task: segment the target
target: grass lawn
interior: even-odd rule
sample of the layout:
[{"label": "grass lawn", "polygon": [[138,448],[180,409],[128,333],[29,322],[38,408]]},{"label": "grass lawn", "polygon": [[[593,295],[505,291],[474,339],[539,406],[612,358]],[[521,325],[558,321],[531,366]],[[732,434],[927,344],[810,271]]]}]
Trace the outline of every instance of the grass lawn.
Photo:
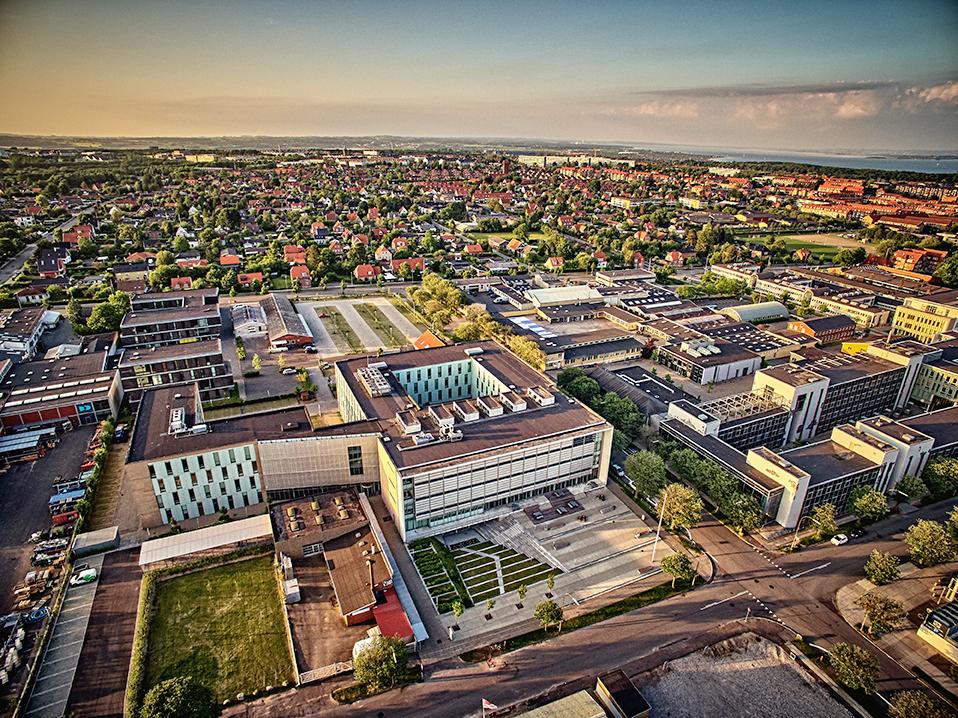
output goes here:
[{"label": "grass lawn", "polygon": [[356,353],[364,352],[364,346],[342,315],[335,307],[324,305],[318,314],[326,314],[319,318],[325,326],[339,349]]},{"label": "grass lawn", "polygon": [[356,311],[373,330],[386,347],[402,347],[408,343],[405,336],[382,312],[376,305],[362,303],[355,306]]},{"label": "grass lawn", "polygon": [[190,675],[213,691],[218,701],[293,680],[293,671],[287,643],[280,597],[272,566],[271,556],[261,556],[180,576],[161,582],[157,587],[154,617],[149,630],[146,689],[163,680],[180,675]]},{"label": "grass lawn", "polygon": [[774,235],[763,240],[767,244],[780,238],[784,240],[789,252],[792,253],[801,248],[806,247],[812,252],[812,257],[816,259],[820,256],[824,256],[827,260],[831,260],[841,249],[848,248],[863,247],[869,251],[873,250],[872,245],[860,243],[855,239],[847,238],[838,233],[806,234],[788,234]]}]

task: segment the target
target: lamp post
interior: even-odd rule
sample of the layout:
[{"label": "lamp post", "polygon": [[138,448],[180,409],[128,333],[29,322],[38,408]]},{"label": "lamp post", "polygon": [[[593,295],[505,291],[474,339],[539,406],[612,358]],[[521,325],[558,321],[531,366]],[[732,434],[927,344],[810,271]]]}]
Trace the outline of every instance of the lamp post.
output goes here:
[{"label": "lamp post", "polygon": [[650,561],[650,565],[654,563],[657,546],[660,536],[664,515],[664,510],[666,502],[666,493],[661,493],[661,503],[655,540],[652,551]]},{"label": "lamp post", "polygon": [[808,520],[812,520],[812,522],[817,524],[817,522],[813,519],[811,515],[807,515],[800,518],[793,535],[793,539],[791,547],[794,551],[795,546],[798,542],[798,535],[803,521]]}]

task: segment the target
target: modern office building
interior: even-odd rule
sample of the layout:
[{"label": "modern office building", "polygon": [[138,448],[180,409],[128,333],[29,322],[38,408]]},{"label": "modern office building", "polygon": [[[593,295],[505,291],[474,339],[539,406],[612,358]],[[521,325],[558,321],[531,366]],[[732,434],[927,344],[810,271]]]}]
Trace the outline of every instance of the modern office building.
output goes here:
[{"label": "modern office building", "polygon": [[347,422],[378,420],[382,432],[379,453],[382,495],[405,540],[478,523],[524,499],[564,487],[606,484],[613,428],[588,408],[558,392],[545,376],[532,369],[494,342],[476,342],[432,349],[399,353],[374,363],[358,358],[336,364],[337,391],[341,414]]},{"label": "modern office building", "polygon": [[286,500],[348,486],[370,494],[380,493],[405,540],[479,523],[514,509],[514,503],[564,487],[606,484],[613,428],[584,405],[560,393],[547,377],[528,367],[498,344],[486,341],[391,354],[377,362],[364,357],[336,364],[336,385],[343,424],[314,430],[302,406],[206,422],[195,384],[143,391],[126,468],[144,526],[204,517],[223,509],[241,509],[265,498]]},{"label": "modern office building", "polygon": [[128,348],[151,347],[186,343],[219,337],[222,324],[217,301],[218,290],[199,289],[174,292],[138,295],[131,300],[131,309],[121,321],[119,332],[119,345]]},{"label": "modern office building", "polygon": [[207,402],[228,396],[234,388],[234,382],[230,368],[224,359],[220,338],[215,338],[180,344],[172,344],[156,347],[127,348],[123,350],[119,362],[119,369],[124,395],[132,407],[136,409],[145,388],[188,384],[197,384],[201,402]]}]

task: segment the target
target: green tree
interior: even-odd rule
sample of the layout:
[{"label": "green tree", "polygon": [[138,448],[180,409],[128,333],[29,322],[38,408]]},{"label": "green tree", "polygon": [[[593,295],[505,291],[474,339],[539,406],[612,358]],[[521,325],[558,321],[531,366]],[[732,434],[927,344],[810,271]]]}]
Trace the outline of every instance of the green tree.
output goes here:
[{"label": "green tree", "polygon": [[520,602],[524,601],[527,594],[528,589],[527,585],[523,582],[518,588],[517,592],[518,598]]},{"label": "green tree", "polygon": [[935,271],[935,275],[945,286],[952,287],[958,287],[958,254],[952,252],[950,256],[937,267]]},{"label": "green tree", "polygon": [[537,605],[534,611],[534,618],[539,621],[543,628],[547,630],[551,626],[558,625],[560,632],[563,619],[563,609],[554,600],[544,600]]},{"label": "green tree", "polygon": [[837,533],[838,529],[836,518],[836,510],[834,505],[830,503],[825,503],[819,505],[812,510],[812,522],[817,528],[817,533],[819,538],[831,536]]},{"label": "green tree", "polygon": [[451,607],[453,613],[456,618],[460,617],[464,612],[464,605],[462,601],[457,599],[453,602]]},{"label": "green tree", "polygon": [[919,476],[911,475],[905,475],[895,486],[896,491],[910,502],[915,502],[927,496],[928,492],[928,488]]},{"label": "green tree", "polygon": [[636,496],[654,496],[664,488],[667,482],[666,468],[663,459],[653,452],[644,450],[631,455],[626,459],[624,468],[629,479],[633,481],[636,488]]},{"label": "green tree", "polygon": [[889,510],[887,498],[883,493],[871,487],[859,487],[852,491],[849,500],[848,508],[864,523],[871,523],[885,516]]},{"label": "green tree", "polygon": [[869,626],[868,633],[874,635],[888,632],[898,627],[905,618],[904,608],[900,602],[877,593],[866,593],[856,600],[856,605],[863,609],[864,616],[861,628],[863,630],[866,622]]},{"label": "green tree", "polygon": [[156,254],[155,262],[157,267],[174,264],[175,259],[173,253],[168,250],[161,250]]},{"label": "green tree", "polygon": [[405,646],[401,639],[395,637],[379,636],[374,638],[369,646],[360,652],[354,660],[354,678],[360,684],[380,689],[392,687],[406,675],[407,657]]},{"label": "green tree", "polygon": [[175,252],[180,253],[189,251],[190,247],[189,239],[184,236],[177,236],[173,242],[173,248]]},{"label": "green tree", "polygon": [[277,363],[278,371],[283,372],[281,371],[287,367],[287,360],[284,354],[280,353],[277,357]]},{"label": "green tree", "polygon": [[920,691],[914,690],[896,692],[891,699],[888,714],[889,718],[947,718],[952,714],[941,702]]},{"label": "green tree", "polygon": [[836,253],[834,259],[835,263],[845,267],[860,264],[865,261],[868,252],[862,247],[855,248],[843,248]]},{"label": "green tree", "polygon": [[491,612],[495,606],[496,602],[495,600],[490,598],[486,602],[486,610],[487,612]]},{"label": "green tree", "polygon": [[877,658],[868,651],[858,646],[846,643],[838,643],[829,654],[829,662],[841,684],[853,690],[862,690],[866,692],[872,692],[879,674],[879,664]]},{"label": "green tree", "polygon": [[139,718],[213,718],[219,714],[219,709],[215,702],[212,691],[189,676],[179,676],[161,682],[152,687],[146,695],[139,713]]},{"label": "green tree", "polygon": [[730,524],[742,534],[747,534],[762,527],[766,520],[766,515],[757,499],[753,496],[736,490],[730,498],[722,503],[722,510]]},{"label": "green tree", "polygon": [[911,561],[918,566],[925,567],[936,565],[951,560],[955,552],[955,546],[947,530],[943,524],[933,521],[920,519],[906,531],[905,539],[909,548]]},{"label": "green tree", "polygon": [[958,494],[958,458],[952,457],[944,457],[930,462],[923,473],[922,478],[934,499],[949,498]]},{"label": "green tree", "polygon": [[897,579],[900,575],[899,564],[899,559],[893,555],[875,549],[871,553],[864,567],[865,573],[868,579],[873,583],[877,585],[883,585],[891,582]]},{"label": "green tree", "polygon": [[689,557],[682,553],[675,553],[665,556],[661,561],[661,569],[672,576],[672,587],[674,588],[676,580],[690,581],[695,575],[695,569]]},{"label": "green tree", "polygon": [[958,506],[954,506],[949,513],[946,522],[946,528],[953,542],[958,543]]},{"label": "green tree", "polygon": [[548,576],[546,582],[547,588],[550,592],[554,589],[555,583],[555,573],[551,572]]},{"label": "green tree", "polygon": [[664,487],[657,496],[664,523],[672,530],[692,527],[696,525],[700,519],[703,509],[703,504],[697,492],[690,488],[678,483],[671,483]]},{"label": "green tree", "polygon": [[262,365],[262,361],[260,357],[257,353],[254,353],[251,362],[253,369],[257,372],[261,370]]}]

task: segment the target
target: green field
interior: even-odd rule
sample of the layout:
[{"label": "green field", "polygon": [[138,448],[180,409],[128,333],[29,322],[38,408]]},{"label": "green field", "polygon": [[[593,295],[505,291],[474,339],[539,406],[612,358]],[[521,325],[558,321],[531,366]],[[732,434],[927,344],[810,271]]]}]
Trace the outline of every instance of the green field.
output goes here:
[{"label": "green field", "polygon": [[820,234],[785,234],[754,238],[767,244],[778,239],[784,240],[789,252],[792,253],[801,248],[806,247],[812,252],[812,259],[823,257],[827,260],[831,260],[841,249],[848,248],[864,247],[867,251],[874,251],[872,245],[861,243],[854,239],[845,237],[838,233],[824,233]]},{"label": "green field", "polygon": [[162,680],[188,674],[212,690],[219,701],[293,680],[293,673],[279,591],[270,556],[263,556],[179,576],[159,583],[149,632],[146,690]]},{"label": "green field", "polygon": [[409,343],[403,334],[383,313],[378,307],[372,304],[363,303],[354,305],[357,312],[376,334],[385,346],[395,348],[401,347]]}]

